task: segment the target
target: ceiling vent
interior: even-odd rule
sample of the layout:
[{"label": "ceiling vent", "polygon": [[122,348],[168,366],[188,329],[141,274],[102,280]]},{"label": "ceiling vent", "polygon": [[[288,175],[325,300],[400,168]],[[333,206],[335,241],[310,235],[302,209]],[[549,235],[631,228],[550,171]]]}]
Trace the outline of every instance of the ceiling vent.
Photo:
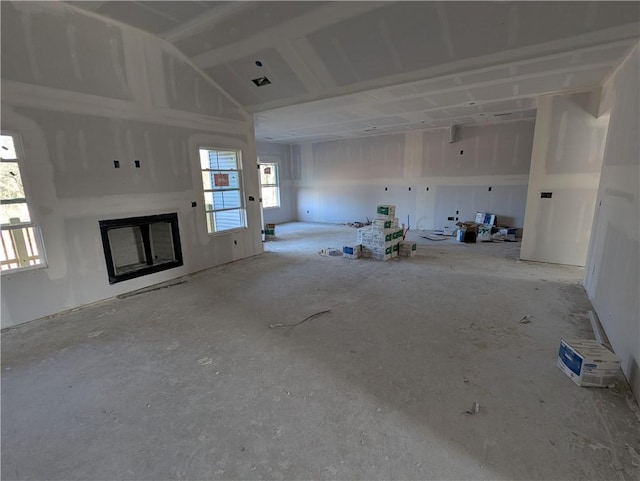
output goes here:
[{"label": "ceiling vent", "polygon": [[252,79],[252,82],[258,87],[260,87],[271,84],[271,81],[265,76],[254,79]]}]

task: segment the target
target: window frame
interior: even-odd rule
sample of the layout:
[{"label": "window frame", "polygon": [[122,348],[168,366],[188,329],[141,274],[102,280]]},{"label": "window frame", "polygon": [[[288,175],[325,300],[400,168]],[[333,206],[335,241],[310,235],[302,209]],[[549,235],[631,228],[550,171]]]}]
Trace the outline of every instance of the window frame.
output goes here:
[{"label": "window frame", "polygon": [[[281,208],[281,198],[280,179],[279,164],[274,161],[263,161],[258,157],[259,180],[260,186],[260,196],[262,200],[262,206],[264,210],[276,209]],[[263,187],[275,187],[277,190],[277,205],[271,206],[264,206],[264,197],[262,191]],[[272,166],[275,170],[275,184],[262,184],[262,166]]]},{"label": "window frame", "polygon": [[[206,145],[200,145],[197,147],[199,171],[199,176],[202,187],[203,194],[202,195],[204,211],[204,219],[208,236],[217,236],[247,229],[247,216],[246,205],[244,197],[244,190],[245,192],[243,169],[242,154],[242,150],[235,147],[213,147]],[[224,209],[207,209],[206,198],[206,193],[212,193],[218,191],[232,191],[237,189],[206,189],[204,184],[202,174],[205,172],[238,172],[238,189],[240,201],[240,207]],[[236,152],[236,170],[216,169],[202,169],[200,154],[202,150],[208,151],[225,152]],[[213,227],[215,228],[215,215],[212,215],[216,212],[232,211],[233,210],[239,210],[241,215],[241,226],[231,228],[223,230],[217,230],[209,231],[209,223],[207,216],[211,215]]]},{"label": "window frame", "polygon": [[0,276],[5,276],[21,272],[48,268],[48,263],[40,224],[32,206],[33,202],[33,197],[28,178],[25,174],[24,164],[26,157],[20,133],[16,131],[1,129],[0,135],[5,136],[10,136],[13,140],[16,155],[16,159],[0,159],[0,163],[15,163],[17,164],[24,193],[24,198],[20,198],[12,199],[8,202],[2,202],[7,204],[16,203],[25,203],[31,222],[12,225],[0,225],[0,231],[8,231],[31,228],[33,235],[33,241],[38,251],[38,258],[40,262],[34,265],[29,265],[6,269],[0,269]]}]

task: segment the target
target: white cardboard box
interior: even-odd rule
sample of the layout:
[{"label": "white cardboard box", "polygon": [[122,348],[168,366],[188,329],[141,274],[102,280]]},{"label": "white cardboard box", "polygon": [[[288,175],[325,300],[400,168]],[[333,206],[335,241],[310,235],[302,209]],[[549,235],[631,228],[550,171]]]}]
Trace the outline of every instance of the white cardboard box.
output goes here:
[{"label": "white cardboard box", "polygon": [[354,245],[343,246],[343,257],[348,258],[356,259],[359,258],[361,253],[362,247],[359,243]]},{"label": "white cardboard box", "polygon": [[579,386],[605,387],[618,379],[620,363],[614,353],[594,340],[577,339],[573,340],[567,340],[561,339],[557,363],[558,367]]}]

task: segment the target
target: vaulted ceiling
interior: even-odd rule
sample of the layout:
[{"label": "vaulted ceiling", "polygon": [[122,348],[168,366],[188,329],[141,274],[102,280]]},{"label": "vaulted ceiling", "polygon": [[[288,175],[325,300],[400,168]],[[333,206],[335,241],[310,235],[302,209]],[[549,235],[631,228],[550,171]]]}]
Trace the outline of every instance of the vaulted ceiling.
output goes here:
[{"label": "vaulted ceiling", "polygon": [[[541,94],[597,87],[622,60],[640,36],[640,2],[345,2],[273,2],[111,1],[107,2],[69,2],[77,6],[145,30],[171,42],[243,106],[255,113],[257,139],[287,142],[341,138],[448,125],[492,122],[535,117],[536,99]],[[266,76],[271,83],[259,87],[251,80]]]}]

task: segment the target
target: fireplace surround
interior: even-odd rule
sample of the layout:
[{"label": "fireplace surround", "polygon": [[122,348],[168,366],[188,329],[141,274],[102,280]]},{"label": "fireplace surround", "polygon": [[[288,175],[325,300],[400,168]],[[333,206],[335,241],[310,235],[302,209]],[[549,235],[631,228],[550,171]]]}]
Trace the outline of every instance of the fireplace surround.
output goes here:
[{"label": "fireplace surround", "polygon": [[102,240],[109,281],[112,284],[183,265],[177,213],[164,214],[99,221]]}]

